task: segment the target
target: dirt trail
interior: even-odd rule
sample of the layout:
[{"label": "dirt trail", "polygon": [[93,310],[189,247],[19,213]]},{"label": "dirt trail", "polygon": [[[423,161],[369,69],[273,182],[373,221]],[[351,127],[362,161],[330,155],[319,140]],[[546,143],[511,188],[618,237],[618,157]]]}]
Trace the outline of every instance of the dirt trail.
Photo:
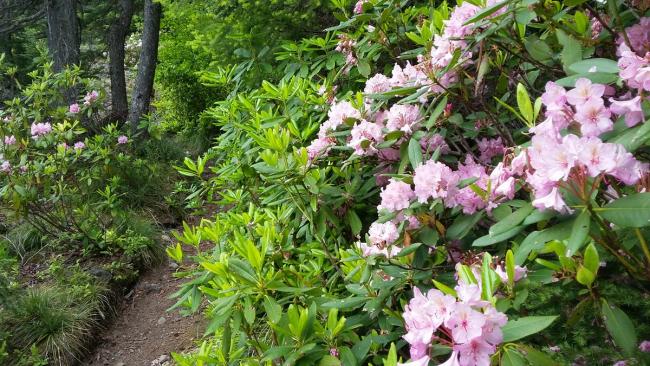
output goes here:
[{"label": "dirt trail", "polygon": [[140,278],[133,290],[116,309],[117,316],[105,331],[101,333],[97,348],[82,364],[88,366],[158,366],[171,364],[170,353],[191,349],[194,345],[193,341],[201,336],[204,329],[203,319],[200,314],[184,318],[177,310],[170,312],[165,311],[175,303],[175,299],[169,299],[170,295],[177,291],[183,280],[174,278],[173,274],[175,270],[169,263],[165,263],[156,268],[152,268]]}]

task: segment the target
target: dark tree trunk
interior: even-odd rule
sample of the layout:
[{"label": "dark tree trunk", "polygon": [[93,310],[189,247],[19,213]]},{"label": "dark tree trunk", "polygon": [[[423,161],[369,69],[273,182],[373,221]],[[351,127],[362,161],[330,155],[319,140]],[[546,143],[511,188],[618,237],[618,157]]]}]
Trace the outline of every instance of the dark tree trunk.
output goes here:
[{"label": "dark tree trunk", "polygon": [[109,70],[111,85],[112,117],[120,122],[124,122],[128,115],[128,106],[124,64],[125,56],[125,43],[129,30],[134,11],[134,0],[119,0],[117,6],[119,13],[118,17],[114,20],[110,27],[108,36]]},{"label": "dark tree trunk", "polygon": [[144,25],[142,37],[142,43],[135,86],[132,97],[131,108],[129,115],[129,121],[131,124],[132,133],[136,132],[140,120],[144,114],[148,113],[153,90],[153,85],[157,60],[159,38],[160,22],[162,8],[160,3],[154,2],[151,0],[145,0],[144,11]]},{"label": "dark tree trunk", "polygon": [[47,21],[48,25],[47,34],[49,50],[54,62],[54,69],[57,73],[61,71],[67,66],[78,65],[80,60],[80,46],[81,38],[79,20],[77,16],[77,0],[47,0]]},{"label": "dark tree trunk", "polygon": [[[77,0],[47,0],[47,30],[48,48],[53,60],[54,72],[62,72],[67,66],[79,65],[80,61],[80,50],[81,36],[79,20],[77,16]],[[77,88],[73,87],[63,91],[65,102],[68,104],[74,103],[77,98]]]}]

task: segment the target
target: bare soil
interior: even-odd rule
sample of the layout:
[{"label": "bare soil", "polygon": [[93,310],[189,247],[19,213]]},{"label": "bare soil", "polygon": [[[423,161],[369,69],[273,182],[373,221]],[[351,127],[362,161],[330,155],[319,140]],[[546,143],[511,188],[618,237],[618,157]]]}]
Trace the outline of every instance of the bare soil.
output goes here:
[{"label": "bare soil", "polygon": [[97,347],[82,365],[93,366],[155,366],[171,364],[169,361],[171,352],[182,352],[194,348],[194,340],[199,339],[205,328],[203,318],[200,314],[189,316],[182,316],[178,310],[166,311],[177,301],[170,296],[177,291],[183,280],[172,277],[176,269],[166,261],[165,263],[143,274],[136,285],[115,311],[118,314],[105,331],[100,334]]}]

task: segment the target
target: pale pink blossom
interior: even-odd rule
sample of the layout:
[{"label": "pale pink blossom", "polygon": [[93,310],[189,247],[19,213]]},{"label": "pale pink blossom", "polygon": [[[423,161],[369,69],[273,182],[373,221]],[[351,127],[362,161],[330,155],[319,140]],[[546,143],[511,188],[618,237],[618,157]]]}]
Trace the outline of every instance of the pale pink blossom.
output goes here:
[{"label": "pale pink blossom", "polygon": [[414,192],[419,202],[423,203],[427,202],[429,198],[439,198],[446,199],[455,192],[458,179],[456,175],[449,167],[442,163],[430,160],[424,164],[417,167],[414,172],[413,182],[415,187]]},{"label": "pale pink blossom", "polygon": [[399,233],[396,225],[393,222],[389,221],[388,222],[382,223],[374,222],[370,227],[368,233],[369,240],[371,244],[386,246],[395,243],[399,237]]},{"label": "pale pink blossom", "polygon": [[83,150],[81,149],[85,148],[85,143],[81,141],[79,141],[74,144],[74,149],[77,150]]},{"label": "pale pink blossom", "polygon": [[[526,277],[527,275],[527,269],[518,265],[515,265],[514,280],[516,282]],[[495,269],[495,271],[502,281],[502,282],[507,283],[508,281],[508,276],[506,272],[501,265],[497,265]]]},{"label": "pale pink blossom", "polygon": [[566,93],[566,98],[569,103],[575,106],[579,105],[595,100],[601,100],[601,99],[605,92],[605,85],[597,84],[593,84],[589,79],[585,78],[579,78],[575,83],[575,87],[571,90]]},{"label": "pale pink blossom", "polygon": [[638,347],[641,352],[650,352],[650,340],[643,340],[639,345],[639,347]]},{"label": "pale pink blossom", "polygon": [[[649,52],[650,52],[650,17],[644,17],[639,20],[639,23],[625,29],[625,32],[630,43],[633,49],[638,55],[642,56]],[[617,43],[622,44],[626,43],[624,37],[621,35],[617,38]]]},{"label": "pale pink blossom", "polygon": [[458,352],[459,356],[459,366],[490,366],[491,362],[491,356],[495,351],[495,346],[494,346],[481,338],[474,338],[463,344],[458,344],[454,346],[454,350]]},{"label": "pale pink blossom", "polygon": [[449,153],[450,149],[442,135],[435,133],[430,136],[426,136],[419,140],[422,149],[426,152],[433,152],[440,148],[440,153],[443,154]]},{"label": "pale pink blossom", "polygon": [[309,160],[312,161],[321,156],[327,155],[330,150],[335,144],[333,139],[328,137],[322,138],[319,137],[311,142],[311,143],[307,148],[307,152]]},{"label": "pale pink blossom", "polygon": [[390,109],[388,113],[386,126],[389,131],[402,131],[408,134],[412,133],[421,117],[419,107],[415,105],[405,105],[395,104]]},{"label": "pale pink blossom", "polygon": [[[428,366],[430,361],[430,357],[428,356],[424,356],[424,357],[404,363],[398,363],[397,366]],[[451,364],[449,365],[445,365],[441,364],[440,366],[452,366]]]},{"label": "pale pink blossom", "polygon": [[120,145],[126,144],[128,141],[128,137],[124,135],[122,135],[118,137],[117,142]]},{"label": "pale pink blossom", "polygon": [[554,187],[549,194],[543,197],[537,198],[532,202],[533,206],[541,210],[550,209],[560,212],[566,212],[569,210],[557,187]]},{"label": "pale pink blossom", "polygon": [[14,135],[9,135],[11,136],[5,136],[4,139],[4,144],[10,146],[8,145],[12,145],[16,144],[17,141]]},{"label": "pale pink blossom", "polygon": [[325,138],[330,131],[334,131],[339,126],[349,120],[357,120],[361,119],[361,115],[359,111],[353,107],[351,103],[347,101],[341,101],[343,102],[336,103],[332,105],[328,113],[328,120],[321,125],[318,136],[320,138]]},{"label": "pale pink blossom", "polygon": [[615,101],[617,100],[610,99],[611,104],[610,107],[610,111],[615,114],[620,116],[623,115],[625,116],[625,123],[628,127],[632,127],[643,121],[644,117],[643,112],[641,108],[641,96],[636,97],[628,100]]},{"label": "pale pink blossom", "polygon": [[381,202],[377,209],[384,209],[391,212],[399,211],[408,208],[412,199],[416,197],[409,184],[393,179],[391,179],[386,187],[380,192]]},{"label": "pale pink blossom", "polygon": [[382,74],[377,74],[367,80],[365,85],[364,92],[366,94],[374,94],[383,93],[391,90],[392,87],[390,79],[386,76]]},{"label": "pale pink blossom", "polygon": [[351,138],[347,145],[354,149],[354,153],[361,156],[366,155],[371,155],[377,152],[376,144],[383,142],[383,138],[382,129],[380,125],[363,120],[359,121],[361,122],[355,124],[351,130]]},{"label": "pale pink blossom", "polygon": [[98,98],[99,94],[98,92],[93,90],[94,91],[89,92],[84,98],[84,105],[89,105],[94,102]]},{"label": "pale pink blossom", "polygon": [[42,136],[46,135],[52,131],[52,127],[50,123],[35,123],[31,125],[31,134],[33,139],[37,139]]},{"label": "pale pink blossom", "polygon": [[0,164],[0,171],[6,173],[7,173],[11,172],[12,166],[9,161],[6,161],[6,160],[1,163],[3,164]]},{"label": "pale pink blossom", "polygon": [[468,343],[473,339],[481,336],[483,326],[485,325],[486,319],[484,314],[475,310],[470,306],[464,303],[458,303],[455,307],[450,317],[444,323],[447,328],[450,329],[455,343],[459,344]]},{"label": "pale pink blossom", "polygon": [[69,105],[69,112],[73,114],[76,114],[80,112],[80,106],[76,103]]},{"label": "pale pink blossom", "polygon": [[483,138],[478,141],[478,147],[480,155],[479,158],[480,161],[485,164],[490,163],[492,158],[499,155],[502,155],[505,148],[502,141],[500,137],[496,137],[498,138],[492,139]]},{"label": "pale pink blossom", "polygon": [[611,112],[604,105],[602,99],[592,99],[576,106],[576,112],[574,116],[575,120],[581,125],[581,132],[584,137],[594,137],[613,129],[613,123],[611,119]]},{"label": "pale pink blossom", "polygon": [[354,12],[355,14],[359,14],[363,13],[363,5],[369,1],[367,0],[358,0],[354,7]]}]

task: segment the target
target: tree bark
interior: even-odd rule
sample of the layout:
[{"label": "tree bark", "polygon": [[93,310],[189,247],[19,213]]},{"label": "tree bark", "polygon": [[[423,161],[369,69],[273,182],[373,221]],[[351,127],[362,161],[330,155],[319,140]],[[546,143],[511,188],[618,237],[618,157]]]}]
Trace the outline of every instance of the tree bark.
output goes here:
[{"label": "tree bark", "polygon": [[135,86],[132,97],[131,108],[129,115],[129,120],[133,134],[137,131],[139,122],[143,115],[149,112],[150,104],[153,91],[153,85],[157,60],[160,26],[160,22],[162,7],[160,3],[149,0],[145,0],[144,9],[144,25],[142,37],[142,43]]},{"label": "tree bark", "polygon": [[109,70],[111,85],[112,118],[120,122],[124,122],[128,115],[128,105],[126,84],[124,63],[125,59],[125,43],[129,30],[134,12],[134,0],[119,0],[118,5],[119,16],[114,20],[110,27],[108,36]]},{"label": "tree bark", "polygon": [[47,0],[47,19],[48,27],[47,31],[48,47],[54,62],[54,70],[60,73],[66,66],[78,65],[80,60],[80,48],[81,36],[79,20],[77,16],[77,0]]}]

